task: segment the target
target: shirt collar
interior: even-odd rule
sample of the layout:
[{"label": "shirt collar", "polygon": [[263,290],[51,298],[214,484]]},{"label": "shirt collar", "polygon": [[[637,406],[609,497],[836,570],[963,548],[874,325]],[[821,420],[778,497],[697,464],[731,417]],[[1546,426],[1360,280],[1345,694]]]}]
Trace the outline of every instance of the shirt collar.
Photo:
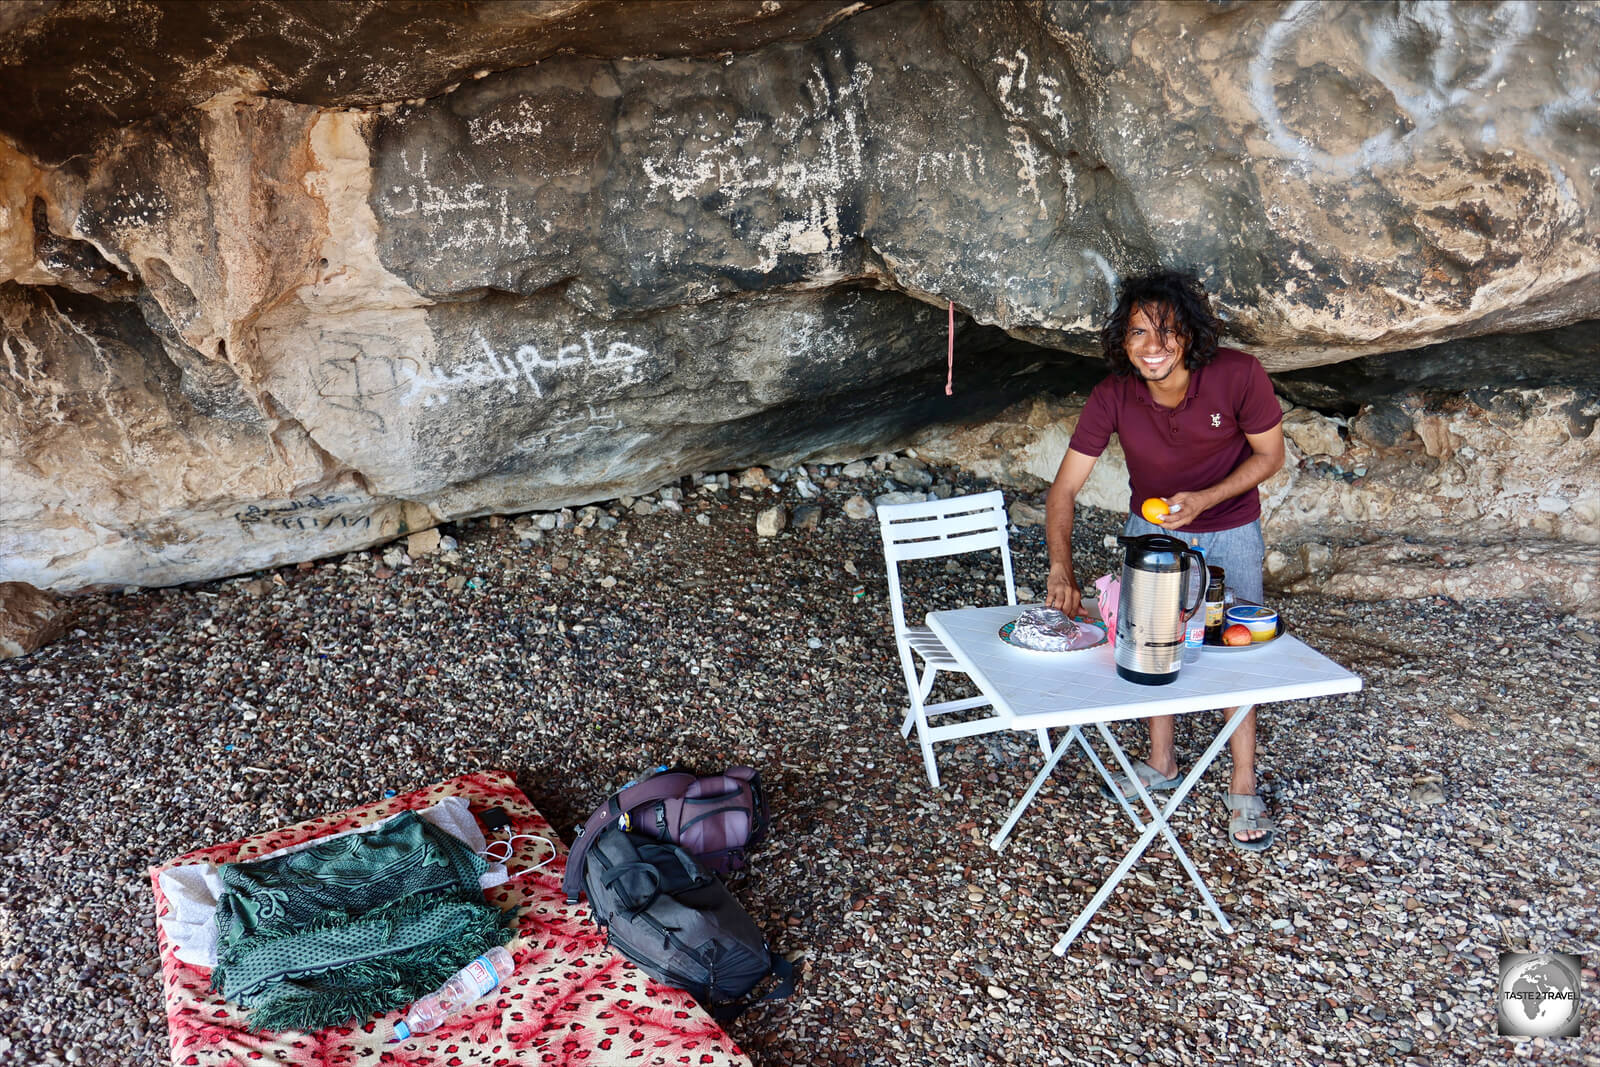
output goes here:
[{"label": "shirt collar", "polygon": [[1157,411],[1175,414],[1184,410],[1197,394],[1201,373],[1204,367],[1191,369],[1184,399],[1174,408],[1167,408],[1155,401],[1147,384],[1135,371],[1133,378],[1136,388],[1136,394],[1144,404]]}]

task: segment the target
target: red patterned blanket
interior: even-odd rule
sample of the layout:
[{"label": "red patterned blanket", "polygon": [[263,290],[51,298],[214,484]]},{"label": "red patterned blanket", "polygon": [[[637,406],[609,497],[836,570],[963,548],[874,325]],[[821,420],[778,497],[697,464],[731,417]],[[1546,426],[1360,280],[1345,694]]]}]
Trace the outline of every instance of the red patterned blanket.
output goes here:
[{"label": "red patterned blanket", "polygon": [[[260,1063],[353,1067],[382,1064],[422,1067],[561,1067],[569,1064],[722,1067],[749,1067],[749,1061],[726,1034],[686,993],[658,984],[609,949],[582,904],[568,908],[560,887],[566,853],[553,829],[504,771],[466,775],[430,788],[186,854],[151,870],[158,917],[169,909],[156,878],[165,868],[208,860],[219,864],[259,855],[342,830],[366,825],[404,809],[424,809],[451,795],[466,797],[475,815],[499,806],[512,818],[514,833],[540,835],[558,844],[559,856],[543,868],[487,891],[486,898],[501,908],[520,907],[519,936],[509,944],[518,966],[507,984],[450,1024],[402,1043],[389,1043],[398,1011],[313,1033],[251,1034],[241,1011],[208,991],[209,972],[179,962],[157,924],[173,1063],[179,1067],[245,1067]],[[521,842],[508,864],[513,875],[539,861],[546,850],[539,842]]]}]

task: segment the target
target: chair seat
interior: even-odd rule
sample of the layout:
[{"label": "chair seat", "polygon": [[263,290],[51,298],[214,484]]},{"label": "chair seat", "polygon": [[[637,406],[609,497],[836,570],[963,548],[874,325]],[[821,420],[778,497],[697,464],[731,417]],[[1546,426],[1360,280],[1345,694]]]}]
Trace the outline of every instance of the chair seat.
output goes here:
[{"label": "chair seat", "polygon": [[906,644],[929,665],[941,667],[957,667],[958,663],[936,635],[926,626],[908,627],[905,637]]}]

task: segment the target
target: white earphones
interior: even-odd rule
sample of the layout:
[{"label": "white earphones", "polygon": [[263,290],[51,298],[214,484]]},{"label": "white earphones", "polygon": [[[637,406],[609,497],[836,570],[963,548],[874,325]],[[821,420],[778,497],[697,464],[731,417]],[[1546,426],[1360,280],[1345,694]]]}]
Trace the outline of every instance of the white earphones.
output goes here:
[{"label": "white earphones", "polygon": [[[554,844],[547,838],[538,835],[514,834],[508,839],[491,842],[477,854],[493,863],[505,863],[515,851],[516,842],[523,840],[542,842],[549,852],[536,864],[509,876],[507,881],[536,871],[547,865],[554,858],[556,851]],[[495,852],[497,846],[504,846],[504,853]]]}]

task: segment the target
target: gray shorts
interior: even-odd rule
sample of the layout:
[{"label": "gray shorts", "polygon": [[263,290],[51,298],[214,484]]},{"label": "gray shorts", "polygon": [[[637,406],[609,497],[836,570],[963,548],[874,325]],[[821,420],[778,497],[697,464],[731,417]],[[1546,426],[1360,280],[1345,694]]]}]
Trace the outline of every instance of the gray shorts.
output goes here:
[{"label": "gray shorts", "polygon": [[1209,532],[1193,532],[1183,529],[1169,531],[1132,514],[1125,524],[1124,534],[1128,536],[1166,533],[1204,550],[1208,566],[1224,567],[1226,587],[1236,599],[1256,603],[1265,603],[1263,584],[1264,541],[1259,520],[1228,530]]}]

